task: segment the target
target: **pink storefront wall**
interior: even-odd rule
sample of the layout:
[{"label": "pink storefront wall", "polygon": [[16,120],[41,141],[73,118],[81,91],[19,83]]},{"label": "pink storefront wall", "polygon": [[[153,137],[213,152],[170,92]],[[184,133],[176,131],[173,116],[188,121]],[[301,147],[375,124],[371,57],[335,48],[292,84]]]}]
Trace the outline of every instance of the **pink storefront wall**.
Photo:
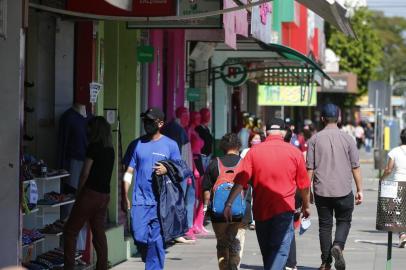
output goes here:
[{"label": "pink storefront wall", "polygon": [[[172,119],[174,116],[176,108],[180,106],[183,106],[185,98],[185,63],[186,59],[185,42],[185,31],[181,29],[177,29],[175,30],[151,30],[150,35],[150,40],[151,44],[155,49],[155,61],[150,65],[149,72],[149,93],[148,97],[149,106],[154,106],[164,108],[164,103],[166,108],[165,113],[168,119]],[[166,58],[163,62],[162,56],[162,52],[165,47],[166,53]],[[166,100],[164,102],[164,96],[166,96]],[[166,95],[163,94],[166,90]],[[159,59],[158,56],[158,50],[159,52]]]}]

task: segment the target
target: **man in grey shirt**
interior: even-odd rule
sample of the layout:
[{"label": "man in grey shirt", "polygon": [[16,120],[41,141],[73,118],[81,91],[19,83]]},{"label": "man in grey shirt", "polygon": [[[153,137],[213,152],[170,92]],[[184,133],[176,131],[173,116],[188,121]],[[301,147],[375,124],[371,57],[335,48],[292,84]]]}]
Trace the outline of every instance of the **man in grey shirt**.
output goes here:
[{"label": "man in grey shirt", "polygon": [[[356,189],[355,204],[361,204],[363,199],[362,188],[362,182],[359,159],[359,153],[353,138],[344,132],[337,128],[337,124],[339,117],[339,108],[333,104],[327,104],[323,106],[321,113],[321,120],[324,124],[325,128],[314,136],[308,141],[307,166],[309,177],[313,182],[314,197],[319,217],[319,233],[322,264],[319,270],[330,270],[333,256],[335,260],[335,268],[338,270],[345,270],[345,261],[342,252],[344,248],[351,225],[352,215],[354,208],[354,195],[352,189],[352,181],[355,180]],[[336,230],[334,242],[332,240],[333,215],[335,215],[336,221]]]}]

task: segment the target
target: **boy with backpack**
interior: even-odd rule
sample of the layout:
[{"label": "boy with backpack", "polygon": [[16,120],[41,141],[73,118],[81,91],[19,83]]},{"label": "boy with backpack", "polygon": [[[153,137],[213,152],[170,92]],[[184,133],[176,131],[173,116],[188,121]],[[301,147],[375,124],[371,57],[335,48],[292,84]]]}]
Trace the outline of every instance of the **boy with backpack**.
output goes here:
[{"label": "boy with backpack", "polygon": [[205,208],[210,216],[217,241],[217,253],[219,268],[221,270],[237,269],[241,259],[240,257],[241,243],[237,237],[238,231],[240,235],[245,232],[241,221],[245,213],[245,199],[241,193],[235,200],[232,207],[233,213],[233,222],[227,223],[224,217],[224,206],[233,185],[234,177],[234,171],[240,160],[239,151],[241,143],[237,135],[232,133],[228,133],[221,138],[220,147],[225,155],[221,158],[213,159],[207,168],[203,180],[204,202]]}]

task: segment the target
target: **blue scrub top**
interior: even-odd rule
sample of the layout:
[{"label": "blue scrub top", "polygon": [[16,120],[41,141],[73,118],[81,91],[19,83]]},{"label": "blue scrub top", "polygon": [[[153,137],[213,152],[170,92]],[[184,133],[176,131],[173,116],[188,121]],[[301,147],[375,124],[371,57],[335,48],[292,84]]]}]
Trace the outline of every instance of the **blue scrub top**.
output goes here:
[{"label": "blue scrub top", "polygon": [[177,143],[171,139],[163,135],[159,139],[155,141],[142,137],[131,143],[127,151],[126,156],[124,159],[124,164],[134,169],[134,178],[135,180],[132,199],[132,205],[156,205],[157,203],[152,187],[152,176],[154,172],[153,168],[156,162],[169,159],[170,160],[180,160],[181,158],[180,152]]}]

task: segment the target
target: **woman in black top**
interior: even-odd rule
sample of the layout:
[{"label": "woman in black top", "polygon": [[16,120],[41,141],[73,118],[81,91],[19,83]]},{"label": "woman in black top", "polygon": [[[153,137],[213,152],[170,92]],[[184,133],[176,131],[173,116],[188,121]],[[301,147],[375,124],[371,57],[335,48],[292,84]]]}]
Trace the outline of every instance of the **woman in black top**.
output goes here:
[{"label": "woman in black top", "polygon": [[64,233],[64,269],[74,269],[75,259],[76,240],[79,232],[85,223],[89,223],[93,236],[93,242],[97,256],[96,270],[107,270],[107,242],[104,227],[107,209],[110,197],[110,181],[114,164],[114,150],[112,146],[112,140],[111,129],[104,117],[98,116],[90,120],[88,126],[88,130],[89,144],[87,149],[86,158],[81,173],[77,199],[73,207],[69,218],[65,226]]}]

